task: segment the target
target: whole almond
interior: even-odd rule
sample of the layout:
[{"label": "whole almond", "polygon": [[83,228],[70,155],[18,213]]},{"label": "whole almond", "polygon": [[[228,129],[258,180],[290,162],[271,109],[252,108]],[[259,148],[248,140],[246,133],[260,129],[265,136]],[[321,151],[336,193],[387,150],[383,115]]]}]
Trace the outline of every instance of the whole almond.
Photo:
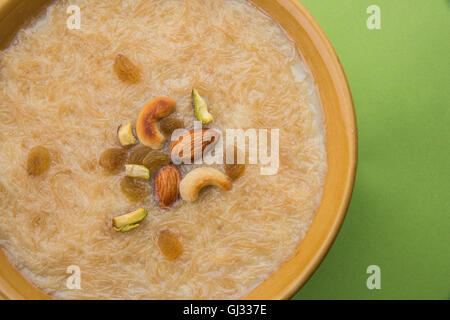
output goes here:
[{"label": "whole almond", "polygon": [[205,128],[200,129],[193,129],[181,135],[177,140],[172,142],[170,149],[171,154],[177,158],[172,160],[179,160],[183,163],[192,163],[196,159],[201,157],[215,145],[218,141],[220,134],[218,131],[211,129]]},{"label": "whole almond", "polygon": [[155,197],[161,207],[164,208],[170,207],[179,197],[179,185],[181,178],[181,174],[179,168],[172,164],[163,167],[158,171],[155,177],[154,182],[155,187],[154,188]]}]

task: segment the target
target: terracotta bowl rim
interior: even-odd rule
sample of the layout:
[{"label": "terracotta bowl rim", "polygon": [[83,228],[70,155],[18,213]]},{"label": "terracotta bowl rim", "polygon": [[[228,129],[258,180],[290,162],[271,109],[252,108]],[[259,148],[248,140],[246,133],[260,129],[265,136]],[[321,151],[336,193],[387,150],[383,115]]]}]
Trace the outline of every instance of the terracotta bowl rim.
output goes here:
[{"label": "terracotta bowl rim", "polygon": [[[313,258],[309,260],[306,267],[300,272],[290,277],[289,285],[285,287],[279,292],[270,295],[272,299],[288,299],[294,295],[307,281],[312,275],[323,260],[333,244],[345,218],[350,202],[354,186],[357,166],[358,143],[356,117],[353,101],[348,81],[338,56],[333,46],[318,23],[312,16],[299,0],[275,0],[282,4],[288,2],[294,5],[296,10],[307,20],[307,22],[318,35],[322,44],[326,47],[327,52],[331,54],[332,63],[335,68],[337,79],[341,86],[341,97],[343,95],[345,111],[350,118],[346,132],[350,131],[349,136],[349,156],[347,160],[349,171],[345,179],[344,196],[339,203],[340,205],[336,210],[336,214],[330,231],[315,253]],[[0,299],[11,299],[18,298],[20,295],[16,288],[12,288],[9,283],[0,277]],[[4,13],[2,18],[8,15],[21,2],[18,0],[0,0],[0,12]],[[316,82],[317,86],[320,92],[320,85]],[[39,288],[35,287],[40,292],[42,292]],[[273,277],[273,274],[268,277]]]},{"label": "terracotta bowl rim", "polygon": [[302,3],[298,0],[287,0],[293,3],[304,16],[319,35],[322,41],[328,48],[332,54],[336,64],[343,79],[342,85],[345,89],[344,95],[348,97],[349,101],[347,113],[349,111],[352,119],[351,126],[349,129],[353,131],[351,136],[352,140],[350,146],[350,155],[348,183],[345,188],[345,195],[342,201],[342,205],[338,210],[337,214],[332,227],[332,231],[330,232],[313,259],[311,259],[307,267],[291,281],[291,285],[285,288],[278,298],[281,299],[290,299],[302,288],[314,273],[325,258],[327,254],[330,250],[341,228],[348,211],[353,191],[356,178],[358,159],[358,138],[356,112],[355,113],[354,102],[351,92],[349,83],[341,62],[337,53],[334,47],[319,24]]}]

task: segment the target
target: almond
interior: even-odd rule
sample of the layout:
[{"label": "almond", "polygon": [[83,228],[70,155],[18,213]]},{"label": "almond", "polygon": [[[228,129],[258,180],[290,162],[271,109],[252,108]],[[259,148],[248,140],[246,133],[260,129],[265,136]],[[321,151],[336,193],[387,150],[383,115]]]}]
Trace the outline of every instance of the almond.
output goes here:
[{"label": "almond", "polygon": [[179,185],[181,178],[181,173],[178,167],[172,164],[163,167],[159,170],[155,177],[154,184],[155,185],[154,189],[155,197],[161,207],[164,208],[170,207],[179,197]]},{"label": "almond", "polygon": [[194,129],[184,133],[175,141],[173,141],[170,147],[170,151],[174,162],[178,160],[182,163],[192,163],[196,159],[200,158],[207,152],[218,142],[220,135],[218,131],[211,129],[205,128],[200,129]]}]

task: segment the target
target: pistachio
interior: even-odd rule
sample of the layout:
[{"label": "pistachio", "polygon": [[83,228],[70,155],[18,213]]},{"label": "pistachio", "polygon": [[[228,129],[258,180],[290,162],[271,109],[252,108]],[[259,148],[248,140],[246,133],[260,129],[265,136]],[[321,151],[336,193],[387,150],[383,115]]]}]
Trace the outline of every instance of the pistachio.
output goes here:
[{"label": "pistachio", "polygon": [[150,179],[150,171],[144,166],[142,165],[129,164],[125,165],[126,171],[126,176],[131,177],[146,179]]},{"label": "pistachio", "polygon": [[123,125],[120,125],[117,132],[119,141],[120,142],[122,146],[128,146],[133,145],[137,143],[137,141],[133,133],[132,123],[127,123]]},{"label": "pistachio", "polygon": [[143,208],[139,208],[138,210],[122,215],[115,217],[112,219],[113,223],[113,227],[115,231],[125,232],[129,231],[138,227],[140,222],[145,219],[147,215],[147,211]]},{"label": "pistachio", "polygon": [[208,111],[208,107],[206,102],[199,94],[197,90],[198,89],[193,89],[192,92],[192,101],[196,118],[204,124],[211,123],[209,122],[213,121],[213,117]]}]

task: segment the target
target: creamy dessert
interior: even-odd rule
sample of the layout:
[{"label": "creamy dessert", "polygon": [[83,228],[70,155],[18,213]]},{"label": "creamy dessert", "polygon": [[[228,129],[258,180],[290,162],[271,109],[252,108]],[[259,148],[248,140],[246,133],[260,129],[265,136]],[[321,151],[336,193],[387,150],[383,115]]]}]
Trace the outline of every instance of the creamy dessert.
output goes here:
[{"label": "creamy dessert", "polygon": [[[325,130],[317,88],[295,45],[274,20],[246,0],[115,0],[74,0],[69,3],[80,7],[80,29],[68,28],[67,1],[56,1],[28,26],[20,30],[15,39],[0,55],[0,245],[12,263],[41,290],[56,298],[107,299],[226,299],[243,297],[273,273],[292,253],[307,231],[321,200],[327,169]],[[226,135],[226,129],[279,129],[279,165],[275,174],[261,175],[260,163],[220,164],[196,164],[174,163],[173,150],[183,159],[192,155],[177,149],[196,132],[208,136],[208,129]],[[74,266],[80,269],[79,288],[67,284]],[[210,137],[201,147],[200,153],[209,151],[217,142]],[[184,128],[184,134],[175,139],[172,134]],[[195,128],[194,120],[201,123],[202,128]]]}]

